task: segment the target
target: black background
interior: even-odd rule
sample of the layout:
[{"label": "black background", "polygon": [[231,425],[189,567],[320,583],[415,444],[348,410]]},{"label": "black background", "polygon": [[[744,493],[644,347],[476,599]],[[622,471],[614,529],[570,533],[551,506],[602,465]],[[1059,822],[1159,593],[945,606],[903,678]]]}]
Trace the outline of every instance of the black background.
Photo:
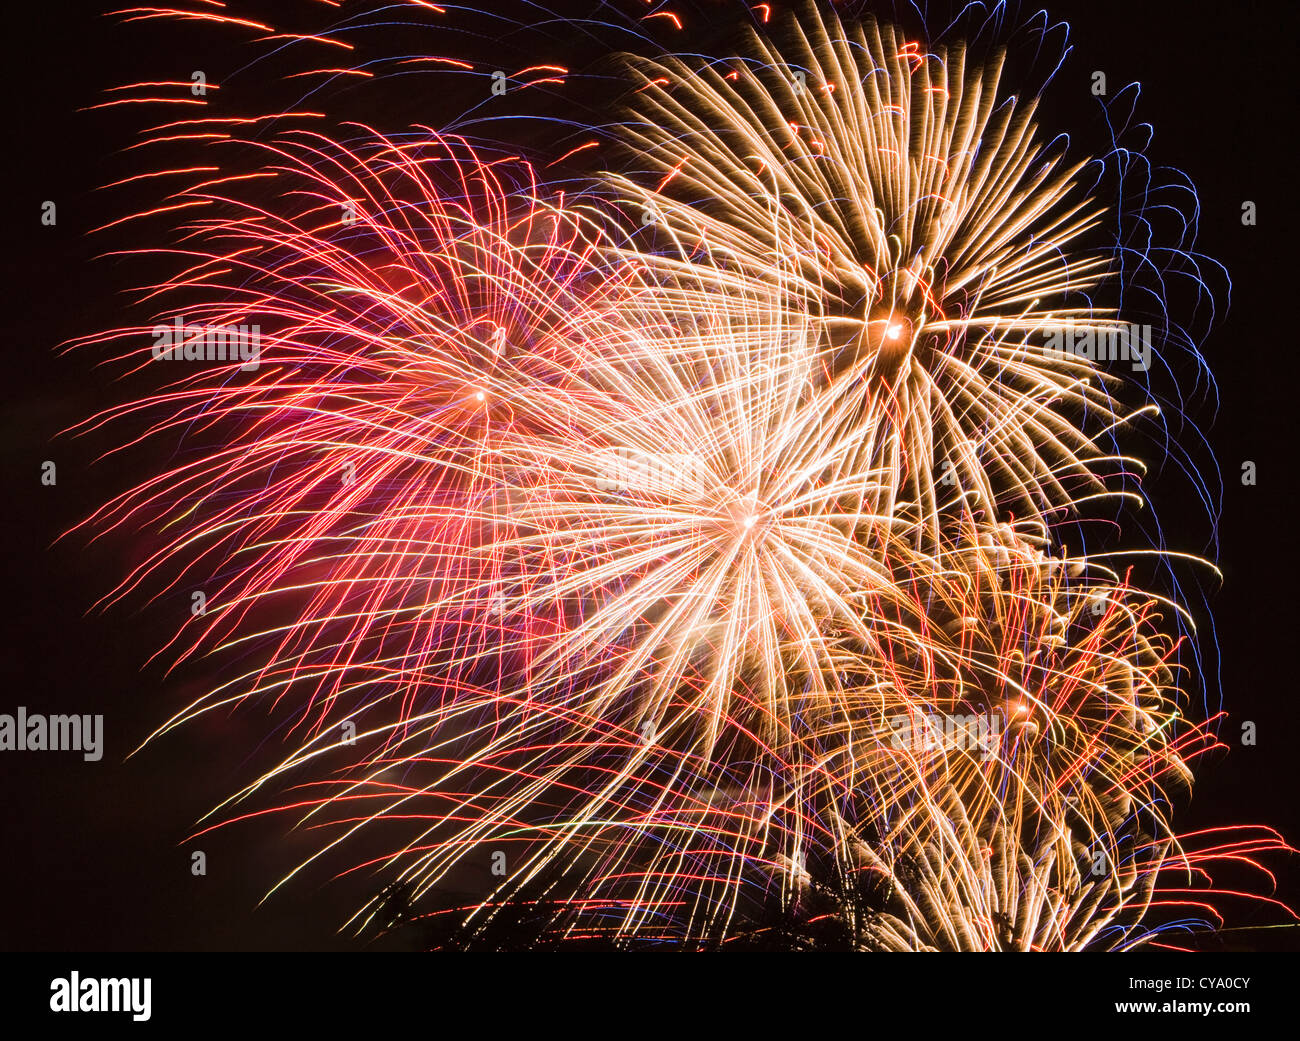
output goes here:
[{"label": "black background", "polygon": [[[199,687],[200,675],[166,680],[157,666],[144,666],[181,603],[90,610],[120,579],[135,551],[120,540],[89,546],[82,536],[53,541],[138,474],[139,459],[93,461],[108,443],[56,436],[125,393],[91,352],[56,353],[68,338],[122,323],[126,275],[118,262],[92,259],[106,244],[88,239],[87,231],[120,215],[95,188],[123,164],[124,124],[117,116],[76,111],[103,99],[103,88],[138,80],[188,78],[189,69],[230,67],[229,36],[122,27],[92,3],[46,2],[6,8],[3,286],[6,294],[3,435],[5,489],[0,518],[5,563],[3,691],[0,710],[106,713],[106,753],[98,764],[70,754],[0,756],[0,948],[21,950],[334,949],[359,945],[336,931],[370,882],[309,875],[258,905],[266,890],[312,848],[310,837],[286,837],[279,822],[252,824],[185,842],[194,821],[242,782],[266,748],[254,713],[215,718],[170,737],[125,762],[125,755]],[[1195,798],[1176,819],[1182,831],[1240,822],[1268,824],[1300,840],[1295,784],[1300,714],[1295,698],[1297,496],[1293,450],[1299,370],[1289,307],[1297,302],[1293,210],[1294,4],[1101,1],[1052,4],[1053,14],[1070,20],[1074,52],[1051,90],[1084,95],[1092,69],[1105,69],[1112,86],[1142,82],[1141,116],[1155,125],[1154,159],[1187,172],[1201,195],[1201,250],[1226,264],[1233,282],[1231,310],[1203,346],[1222,393],[1217,415],[1207,403],[1195,415],[1213,445],[1225,478],[1219,562],[1227,580],[1213,598],[1230,751],[1201,762]],[[1195,552],[1206,548],[1208,525],[1173,483],[1164,501],[1153,487],[1170,546]],[[1227,932],[1201,946],[1300,949],[1300,929]],[[406,90],[372,123],[383,129],[438,117]],[[1281,910],[1227,900],[1234,927],[1285,921]],[[1274,858],[1282,900],[1300,906],[1295,858]],[[1258,723],[1259,746],[1241,749],[1234,739],[1242,719]],[[1243,488],[1237,477],[1243,459],[1258,463],[1258,486]],[[192,878],[188,854],[206,850],[210,873]],[[41,226],[40,204],[57,200],[58,226]],[[58,462],[57,487],[39,483],[43,460]],[[1241,226],[1241,203],[1257,202],[1258,227]]]}]

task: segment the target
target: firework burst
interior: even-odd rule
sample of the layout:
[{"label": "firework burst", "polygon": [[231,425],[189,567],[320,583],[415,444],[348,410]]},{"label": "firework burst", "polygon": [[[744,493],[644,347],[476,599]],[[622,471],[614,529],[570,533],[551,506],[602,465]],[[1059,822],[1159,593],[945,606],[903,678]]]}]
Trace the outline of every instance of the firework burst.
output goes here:
[{"label": "firework burst", "polygon": [[[629,117],[617,130],[638,168],[579,195],[545,187],[528,161],[426,127],[389,135],[361,125],[216,135],[237,161],[205,167],[160,210],[183,214],[150,321],[97,337],[142,368],[160,356],[148,339],[181,328],[180,357],[215,330],[258,328],[258,354],[186,369],[162,392],[90,422],[89,433],[147,414],[152,438],[202,446],[97,512],[92,526],[160,527],[168,536],[113,595],[205,588],[206,605],[165,649],[174,664],[210,651],[240,667],[152,736],[225,706],[261,704],[284,723],[284,758],[220,807],[220,825],[255,813],[284,813],[327,836],[303,867],[346,843],[384,850],[362,862],[392,884],[352,919],[361,931],[425,916],[448,944],[493,945],[499,936],[705,946],[754,940],[767,909],[834,922],[851,947],[874,949],[1123,949],[1149,941],[1167,876],[1283,847],[1265,831],[1209,849],[1176,835],[1169,808],[1214,740],[1208,724],[1189,721],[1175,632],[1191,626],[1177,602],[1138,589],[1101,554],[1071,556],[1053,542],[1055,521],[1096,497],[1123,495],[1115,476],[1141,465],[1102,446],[1127,416],[1097,362],[1040,345],[1048,326],[1114,334],[1122,316],[1102,304],[1117,273],[1111,254],[1088,245],[1106,210],[1078,186],[1078,169],[1034,128],[1034,101],[1005,95],[1002,60],[954,45],[930,52],[872,21],[856,27],[806,12],[779,39],[755,32],[743,61],[638,61]],[[439,901],[492,861],[491,892],[439,909]],[[627,227],[653,227],[654,248],[634,248]]]},{"label": "firework burst", "polygon": [[1038,518],[1108,492],[1107,473],[1136,461],[1111,456],[1099,439],[1127,417],[1108,389],[1116,378],[1091,360],[1043,346],[1048,329],[1065,327],[1105,339],[1119,334],[1118,315],[1095,302],[1114,266],[1112,253],[1088,245],[1105,211],[1075,183],[1083,162],[1072,162],[1035,127],[1036,99],[1015,97],[1002,84],[1003,56],[975,57],[960,43],[928,52],[888,25],[848,26],[808,10],[786,23],[780,39],[755,29],[735,60],[667,58],[629,63],[641,83],[618,130],[641,174],[614,177],[614,187],[648,218],[668,278],[683,264],[703,262],[720,270],[716,277],[757,283],[815,323],[819,373],[809,406],[862,432],[861,451],[844,465],[885,470],[883,512],[919,508],[933,537],[944,502],[964,492],[971,510]]}]

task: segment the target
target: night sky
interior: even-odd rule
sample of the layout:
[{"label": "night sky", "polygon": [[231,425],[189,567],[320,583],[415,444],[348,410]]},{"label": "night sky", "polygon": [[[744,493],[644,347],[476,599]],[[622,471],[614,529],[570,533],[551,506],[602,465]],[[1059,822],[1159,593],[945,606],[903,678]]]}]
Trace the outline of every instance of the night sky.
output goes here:
[{"label": "night sky", "polygon": [[[257,906],[268,889],[315,847],[312,835],[288,834],[279,819],[248,824],[186,841],[195,821],[280,751],[256,710],[209,717],[124,760],[129,751],[213,678],[198,666],[171,676],[149,658],[171,632],[183,601],[147,604],[136,598],[103,611],[93,609],[145,551],[147,543],[118,534],[93,544],[81,533],[54,541],[100,503],[166,459],[156,448],[95,462],[107,441],[56,435],[133,391],[89,351],[63,355],[56,347],[73,337],[125,322],[125,290],[139,270],[94,253],[132,245],[128,236],[91,242],[85,232],[126,212],[96,186],[130,167],[128,123],[117,116],[77,111],[102,100],[104,88],[140,80],[188,78],[190,68],[211,69],[214,80],[248,57],[222,34],[124,26],[97,13],[98,4],[49,0],[7,10],[4,281],[7,367],[3,411],[5,608],[2,711],[104,713],[106,748],[101,762],[83,762],[78,754],[0,752],[0,873],[7,904],[0,918],[0,947],[13,950],[317,950],[361,946],[335,930],[379,881],[312,872]],[[1224,485],[1218,561],[1226,581],[1210,598],[1215,620],[1202,634],[1217,645],[1228,749],[1199,762],[1195,798],[1174,817],[1181,831],[1234,823],[1267,824],[1300,841],[1296,786],[1300,717],[1295,701],[1297,492],[1294,450],[1300,365],[1285,308],[1296,299],[1294,193],[1290,174],[1295,97],[1291,47],[1298,30],[1294,4],[1101,1],[1051,4],[1051,13],[1071,21],[1074,50],[1045,101],[1043,123],[1067,129],[1089,108],[1088,77],[1104,69],[1113,90],[1135,79],[1143,84],[1138,114],[1156,127],[1151,156],[1188,174],[1200,197],[1200,251],[1225,263],[1232,281],[1231,308],[1203,344],[1221,399],[1192,401],[1191,412],[1213,447]],[[1173,472],[1147,482],[1170,548],[1209,553],[1210,526],[1184,482]],[[456,98],[418,96],[405,86],[371,122],[382,130],[448,118]],[[1198,941],[1206,948],[1298,949],[1300,929],[1232,931]],[[1281,910],[1224,900],[1235,928],[1283,921]],[[1281,901],[1300,906],[1298,858],[1274,858]],[[1236,736],[1245,720],[1258,724],[1258,746],[1243,749]],[[49,198],[58,204],[58,225],[42,227],[39,206]],[[1245,459],[1258,464],[1258,485],[1244,488],[1238,476]],[[58,465],[57,486],[42,487],[39,468],[46,459]],[[190,852],[207,853],[207,877],[190,875]],[[1241,205],[1248,199],[1258,206],[1258,225],[1242,226]],[[348,103],[373,107],[375,90]]]}]

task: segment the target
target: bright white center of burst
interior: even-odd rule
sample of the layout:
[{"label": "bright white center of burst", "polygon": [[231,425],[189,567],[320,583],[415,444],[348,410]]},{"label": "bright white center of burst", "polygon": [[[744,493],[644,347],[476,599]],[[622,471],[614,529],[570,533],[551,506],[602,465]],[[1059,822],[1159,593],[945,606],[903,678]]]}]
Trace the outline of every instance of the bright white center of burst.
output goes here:
[{"label": "bright white center of burst", "polygon": [[753,516],[747,516],[743,522],[743,526],[747,529],[752,529],[756,522],[756,518]]},{"label": "bright white center of burst", "polygon": [[475,394],[476,401],[480,402],[485,401],[485,395],[481,390]]},{"label": "bright white center of burst", "polygon": [[891,339],[898,339],[902,332],[902,328],[899,324],[894,324],[887,327],[887,336]]}]

